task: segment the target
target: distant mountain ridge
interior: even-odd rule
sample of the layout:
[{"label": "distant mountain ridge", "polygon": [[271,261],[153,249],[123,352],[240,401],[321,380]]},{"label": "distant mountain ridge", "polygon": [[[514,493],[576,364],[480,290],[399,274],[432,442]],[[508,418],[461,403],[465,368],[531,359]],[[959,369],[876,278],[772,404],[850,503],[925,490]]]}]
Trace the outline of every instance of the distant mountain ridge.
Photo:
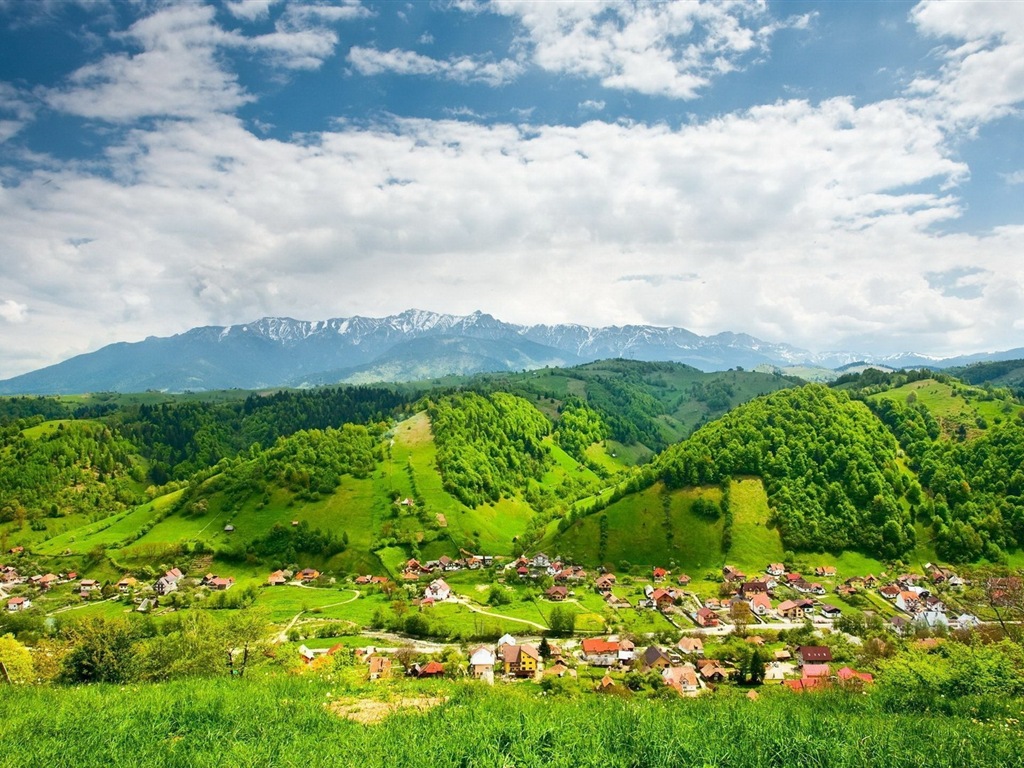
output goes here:
[{"label": "distant mountain ridge", "polygon": [[313,321],[268,317],[237,325],[199,327],[171,337],[150,337],[140,342],[111,344],[94,352],[0,382],[0,394],[66,394],[94,391],[130,392],[151,389],[171,391],[299,386],[380,381],[408,381],[456,375],[574,365],[611,357],[684,363],[705,371],[764,365],[815,365],[832,368],[861,359],[895,367],[960,365],[981,360],[1024,357],[1024,350],[939,361],[914,355],[873,358],[848,353],[815,354],[789,345],[766,342],[745,334],[722,333],[706,337],[681,328],[635,325],[596,328],[575,324],[525,326],[507,323],[479,311],[463,316],[412,309],[379,319],[359,316]]}]

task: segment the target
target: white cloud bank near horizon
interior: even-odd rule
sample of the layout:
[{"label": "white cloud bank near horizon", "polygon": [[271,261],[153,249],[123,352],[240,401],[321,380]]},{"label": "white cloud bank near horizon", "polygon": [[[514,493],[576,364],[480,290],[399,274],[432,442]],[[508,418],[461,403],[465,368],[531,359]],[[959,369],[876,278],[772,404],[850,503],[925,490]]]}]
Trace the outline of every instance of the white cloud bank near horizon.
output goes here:
[{"label": "white cloud bank near horizon", "polygon": [[[0,83],[0,146],[41,107],[119,127],[102,164],[19,157],[0,177],[0,379],[115,342],[274,315],[314,320],[355,314],[387,315],[412,307],[460,314],[479,309],[511,322],[676,325],[702,334],[730,330],[807,348],[887,353],[908,350],[941,355],[1024,346],[1024,225],[1013,223],[976,234],[943,234],[939,226],[963,213],[957,189],[971,174],[957,147],[987,122],[1015,113],[1024,99],[1024,7],[985,3],[986,14],[966,13],[960,4],[925,2],[911,13],[921,33],[942,45],[940,66],[889,99],[863,104],[844,94],[816,102],[799,99],[763,104],[682,125],[596,119],[579,125],[493,123],[389,117],[283,139],[258,136],[236,112],[258,97],[243,87],[222,52],[243,49],[283,71],[314,68],[340,53],[340,35],[302,4],[272,36],[224,29],[206,6],[164,7],[123,32],[136,52],[103,54],[45,92]],[[385,71],[500,86],[529,66],[571,77],[598,78],[605,87],[689,101],[748,53],[765,52],[778,25],[757,3],[711,6],[687,3],[619,5],[499,2],[470,8],[515,18],[524,45],[488,63],[521,62],[488,76],[484,58],[459,61],[354,47],[345,61],[365,75]],[[263,19],[275,3],[241,2],[229,6],[240,19]],[[366,16],[367,10],[350,2],[338,22]]]}]

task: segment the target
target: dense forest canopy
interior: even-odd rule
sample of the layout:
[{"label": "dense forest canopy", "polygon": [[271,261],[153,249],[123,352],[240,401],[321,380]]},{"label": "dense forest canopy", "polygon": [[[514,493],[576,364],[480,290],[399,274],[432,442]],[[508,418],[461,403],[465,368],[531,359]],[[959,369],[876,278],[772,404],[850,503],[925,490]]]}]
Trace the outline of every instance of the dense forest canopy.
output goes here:
[{"label": "dense forest canopy", "polygon": [[890,558],[900,557],[914,546],[915,536],[910,513],[901,501],[910,486],[897,464],[898,445],[894,437],[864,404],[850,399],[848,395],[816,384],[782,391],[747,403],[696,432],[690,439],[666,451],[656,464],[658,473],[670,487],[716,484],[731,476],[752,475],[764,477],[775,521],[788,548],[831,550],[856,549]]},{"label": "dense forest canopy", "polygon": [[526,491],[529,479],[539,480],[550,462],[550,456],[542,441],[551,429],[550,422],[529,402],[517,396],[499,392],[484,396],[470,392],[443,397],[428,407],[437,449],[437,460],[446,490],[468,506],[498,501],[502,496]]}]

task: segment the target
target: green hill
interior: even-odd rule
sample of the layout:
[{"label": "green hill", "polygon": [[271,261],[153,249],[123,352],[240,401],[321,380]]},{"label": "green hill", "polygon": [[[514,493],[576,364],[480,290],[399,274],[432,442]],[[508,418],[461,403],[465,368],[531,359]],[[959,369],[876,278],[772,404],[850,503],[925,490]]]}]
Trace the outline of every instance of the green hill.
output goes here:
[{"label": "green hill", "polygon": [[889,558],[899,557],[914,547],[914,530],[907,506],[901,502],[907,486],[898,462],[898,444],[894,437],[864,404],[820,385],[808,385],[797,389],[783,390],[741,406],[695,433],[690,439],[669,449],[658,459],[656,472],[670,488],[719,483],[739,475],[763,477],[772,511],[771,524],[777,525],[787,549],[840,551],[852,549]]},{"label": "green hill", "polygon": [[[433,391],[412,405],[412,390],[329,390],[232,399],[107,403],[113,410],[93,418],[41,423],[24,413],[51,407],[32,398],[17,401],[0,443],[0,538],[71,568],[106,556],[114,568],[141,569],[184,557],[213,557],[225,567],[252,573],[299,562],[335,573],[391,572],[408,557],[431,559],[467,550],[504,556],[544,548],[587,564],[666,565],[697,571],[729,562],[754,571],[788,553],[844,552],[890,560],[924,555],[952,560],[1005,560],[1024,544],[1023,408],[1008,394],[918,372],[856,377],[841,384],[849,393],[767,374],[704,374],[682,365],[608,361],[575,368],[462,380],[469,389]],[[142,492],[153,460],[177,474],[197,465],[187,478]],[[680,441],[675,439],[719,408],[732,409]],[[657,457],[647,443],[677,440]],[[228,446],[258,435],[247,447],[228,451]],[[636,424],[635,435],[622,431],[625,422]]]}]

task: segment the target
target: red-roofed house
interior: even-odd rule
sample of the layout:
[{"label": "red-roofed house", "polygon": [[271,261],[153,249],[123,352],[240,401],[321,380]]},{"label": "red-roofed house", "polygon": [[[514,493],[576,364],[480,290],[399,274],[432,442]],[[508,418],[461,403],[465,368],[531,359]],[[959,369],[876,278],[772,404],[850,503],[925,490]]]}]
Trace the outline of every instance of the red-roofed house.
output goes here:
[{"label": "red-roofed house", "polygon": [[860,672],[846,666],[838,671],[837,676],[841,683],[873,683],[873,676],[869,673]]},{"label": "red-roofed house", "polygon": [[592,665],[605,667],[614,666],[618,661],[619,643],[605,640],[598,638],[585,638],[582,642],[582,652],[585,660]]},{"label": "red-roofed house", "polygon": [[444,668],[442,664],[436,661],[430,661],[417,671],[417,677],[438,677],[444,674]]},{"label": "red-roofed house", "polygon": [[719,625],[719,618],[714,612],[706,607],[703,607],[696,612],[696,623],[702,627],[714,627]]}]

